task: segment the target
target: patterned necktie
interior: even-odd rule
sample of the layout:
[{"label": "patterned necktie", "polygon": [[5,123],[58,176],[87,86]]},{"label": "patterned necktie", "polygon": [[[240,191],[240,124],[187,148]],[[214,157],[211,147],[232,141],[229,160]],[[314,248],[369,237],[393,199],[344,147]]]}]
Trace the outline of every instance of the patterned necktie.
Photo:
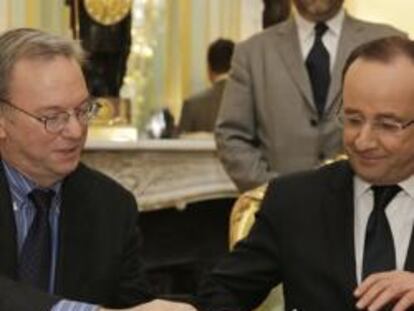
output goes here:
[{"label": "patterned necktie", "polygon": [[51,202],[55,192],[51,190],[46,191],[38,189],[34,189],[28,196],[33,203],[36,209],[36,213],[25,240],[21,251],[19,265],[19,276],[20,280],[36,288],[48,291],[50,278],[51,256],[51,236],[49,218],[49,213]]},{"label": "patterned necktie", "polygon": [[374,193],[374,208],[369,217],[366,230],[364,250],[363,263],[362,279],[364,279],[371,274],[376,272],[392,270],[395,269],[396,265],[395,251],[391,229],[385,213],[385,209],[389,203],[401,189],[398,185],[393,185],[389,186],[371,186]]},{"label": "patterned necktie", "polygon": [[315,26],[315,36],[314,43],[306,60],[306,65],[312,88],[314,101],[320,118],[322,116],[325,107],[330,80],[330,55],[323,43],[322,38],[328,29],[328,26],[324,23],[317,23]]}]

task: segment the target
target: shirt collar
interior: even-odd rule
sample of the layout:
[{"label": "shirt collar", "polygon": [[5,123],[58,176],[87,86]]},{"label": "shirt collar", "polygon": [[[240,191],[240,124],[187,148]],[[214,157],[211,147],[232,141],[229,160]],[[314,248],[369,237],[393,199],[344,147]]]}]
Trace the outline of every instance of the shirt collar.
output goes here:
[{"label": "shirt collar", "polygon": [[224,80],[228,79],[229,75],[228,73],[222,73],[224,74],[217,75],[214,81],[214,83]]},{"label": "shirt collar", "polygon": [[[4,167],[5,174],[6,176],[13,199],[19,201],[18,203],[24,201],[28,198],[28,194],[35,188],[42,188],[37,185],[34,181],[22,174],[22,173],[2,159],[1,161]],[[55,184],[48,188],[54,191],[58,195],[60,195],[61,188],[63,182],[59,181],[55,183]]]},{"label": "shirt collar", "polygon": [[368,183],[359,177],[360,176],[355,175],[354,178],[354,194],[355,198],[359,198],[360,197],[370,190],[371,184]]},{"label": "shirt collar", "polygon": [[[306,40],[314,35],[314,27],[316,23],[303,18],[300,14],[296,13],[294,15],[299,34],[299,38],[302,40]],[[338,13],[333,17],[329,20],[324,23],[329,27],[328,32],[336,36],[340,35],[345,17],[345,9],[340,9]]]},{"label": "shirt collar", "polygon": [[[359,176],[355,175],[354,180],[354,189],[355,197],[357,198],[363,195],[368,191],[369,191],[372,184],[369,183],[361,179]],[[414,175],[404,180],[397,184],[404,190],[405,194],[406,193],[412,198],[414,198]]]},{"label": "shirt collar", "polygon": [[399,183],[400,187],[412,198],[414,198],[414,175]]}]

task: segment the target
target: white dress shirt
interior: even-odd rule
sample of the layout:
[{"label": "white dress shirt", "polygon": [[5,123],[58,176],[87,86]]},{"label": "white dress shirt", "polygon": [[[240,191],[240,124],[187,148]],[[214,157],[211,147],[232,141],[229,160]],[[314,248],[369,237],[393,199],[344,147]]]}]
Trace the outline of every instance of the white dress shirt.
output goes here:
[{"label": "white dress shirt", "polygon": [[[344,9],[341,9],[334,17],[324,23],[328,26],[328,29],[324,35],[322,39],[324,45],[328,51],[330,58],[330,69],[332,73],[332,71],[335,63],[338,45],[345,15]],[[301,15],[297,13],[294,15],[298,31],[299,40],[303,59],[305,61],[314,43],[315,35],[314,27],[316,23],[305,20]]]},{"label": "white dress shirt", "polygon": [[[387,206],[385,212],[392,232],[396,256],[396,266],[397,270],[403,270],[407,254],[414,221],[414,176],[413,176],[398,184],[402,189]],[[370,189],[371,185],[356,176],[354,179],[354,231],[355,245],[356,267],[356,272],[358,283],[361,282],[363,254],[364,248],[366,228],[369,216],[373,208],[373,191]]]}]

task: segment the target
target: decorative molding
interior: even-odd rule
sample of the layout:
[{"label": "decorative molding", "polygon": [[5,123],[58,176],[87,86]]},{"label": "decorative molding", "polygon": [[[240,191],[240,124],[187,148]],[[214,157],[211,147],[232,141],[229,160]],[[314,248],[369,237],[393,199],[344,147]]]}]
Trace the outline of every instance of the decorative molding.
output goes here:
[{"label": "decorative molding", "polygon": [[88,144],[84,152],[82,159],[84,163],[99,170],[115,179],[133,193],[137,199],[140,211],[150,211],[170,207],[184,208],[189,203],[205,200],[238,196],[238,191],[225,172],[217,156],[214,141],[202,140],[198,141],[192,140],[143,140],[134,144],[108,143]]}]

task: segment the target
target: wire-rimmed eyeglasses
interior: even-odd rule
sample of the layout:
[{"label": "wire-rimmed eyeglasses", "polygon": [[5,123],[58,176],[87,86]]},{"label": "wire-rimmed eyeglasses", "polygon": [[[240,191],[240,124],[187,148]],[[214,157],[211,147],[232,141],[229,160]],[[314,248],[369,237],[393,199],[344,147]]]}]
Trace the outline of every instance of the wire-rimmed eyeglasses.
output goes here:
[{"label": "wire-rimmed eyeglasses", "polygon": [[83,125],[85,125],[97,115],[102,105],[94,98],[90,98],[86,99],[84,103],[77,107],[73,109],[64,111],[57,112],[52,115],[48,116],[37,116],[19,107],[12,103],[8,100],[0,98],[0,102],[2,102],[8,106],[40,122],[44,125],[45,130],[52,134],[56,134],[61,132],[65,127],[69,120],[72,115]]},{"label": "wire-rimmed eyeglasses", "polygon": [[362,116],[358,114],[350,113],[337,114],[337,119],[339,123],[343,125],[344,129],[353,130],[357,131],[362,129],[363,126],[368,123],[373,131],[381,135],[397,135],[405,129],[414,124],[414,120],[404,121],[398,120],[394,118],[388,117],[384,117],[372,120],[368,120]]}]

